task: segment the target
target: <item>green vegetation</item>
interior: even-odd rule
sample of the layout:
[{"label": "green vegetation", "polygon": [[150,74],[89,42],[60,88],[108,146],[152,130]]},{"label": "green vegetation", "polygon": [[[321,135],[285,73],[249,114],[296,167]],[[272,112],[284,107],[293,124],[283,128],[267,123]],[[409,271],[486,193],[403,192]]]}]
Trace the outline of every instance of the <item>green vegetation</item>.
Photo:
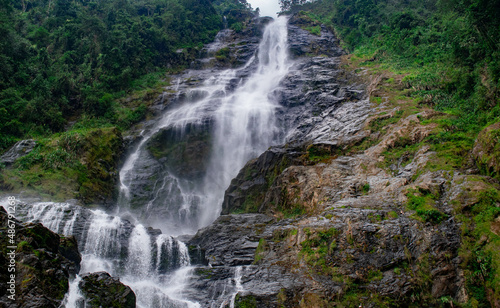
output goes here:
[{"label": "green vegetation", "polygon": [[329,160],[334,156],[333,151],[327,146],[325,146],[321,144],[313,144],[308,146],[306,150],[307,154],[307,159],[311,162],[317,163],[318,162],[325,162]]},{"label": "green vegetation", "polygon": [[[488,299],[500,297],[500,257],[498,252],[500,251],[500,224],[497,218],[500,214],[500,209],[498,205],[500,202],[500,192],[495,189],[490,189],[479,193],[479,201],[470,208],[463,209],[461,215],[458,216],[463,223],[462,228],[462,237],[463,243],[460,251],[460,255],[463,259],[463,265],[465,270],[466,284],[467,289],[471,297],[470,301],[471,305],[478,307],[490,307]],[[491,292],[488,297],[487,292]]]},{"label": "green vegetation", "polygon": [[268,245],[266,240],[263,238],[262,237],[259,241],[258,247],[256,248],[254,260],[254,264],[256,264],[261,260],[262,260],[264,252],[265,252],[267,245]]},{"label": "green vegetation", "polygon": [[322,231],[316,231],[312,234],[309,229],[304,229],[307,239],[301,243],[301,250],[299,255],[304,257],[305,261],[318,272],[327,275],[335,275],[335,268],[331,266],[328,256],[337,248],[337,243],[336,238],[339,234],[339,231],[334,228]]},{"label": "green vegetation", "polygon": [[416,191],[412,190],[407,193],[408,201],[407,206],[409,210],[414,210],[417,212],[413,217],[423,221],[438,224],[449,216],[441,212],[434,207],[434,204],[437,198],[429,192],[420,190]]},{"label": "green vegetation", "polygon": [[[372,76],[383,76],[380,83],[375,85],[378,92],[369,98],[373,105],[387,104],[388,108],[399,108],[397,114],[386,116],[382,114],[368,125],[371,131],[385,134],[389,126],[410,115],[430,108],[442,112],[430,118],[419,118],[420,125],[433,125],[430,134],[422,140],[411,140],[409,136],[402,136],[383,153],[385,160],[383,167],[394,170],[394,165],[400,168],[411,162],[418,150],[425,146],[437,154],[411,179],[415,180],[426,171],[448,170],[450,175],[455,170],[464,170],[471,167],[470,154],[479,132],[487,126],[500,121],[500,21],[496,15],[500,6],[500,1],[470,0],[424,1],[320,0],[307,3],[301,0],[282,0],[282,9],[295,12],[302,11],[300,19],[311,19],[310,28],[320,22],[331,28],[341,40],[344,48],[351,52],[346,63],[355,71],[368,70]],[[470,297],[466,307],[489,307],[500,298],[499,293],[500,245],[498,215],[499,194],[496,188],[480,193],[479,202],[469,207],[457,210],[456,216],[462,223],[462,242],[461,254],[467,281],[467,289]],[[434,207],[438,197],[427,191],[408,191],[408,209],[416,211],[412,218],[437,225],[449,216]],[[479,158],[478,164],[482,174],[498,177],[497,164],[498,136],[495,128],[483,134],[485,155]],[[429,283],[429,260],[421,259],[421,268],[416,275],[424,289]],[[366,138],[354,151],[362,151],[375,144],[377,140]],[[447,297],[439,299],[442,305],[450,305],[451,299]],[[430,300],[426,294],[417,294],[420,299]],[[394,272],[399,275],[402,271],[397,267]],[[398,213],[392,213],[389,217],[396,218]],[[351,288],[356,297],[356,288]],[[345,300],[350,296],[348,291]]]},{"label": "green vegetation", "polygon": [[105,196],[111,196],[114,188],[114,178],[112,173],[117,162],[122,149],[122,141],[120,133],[116,128],[109,127],[107,128],[85,128],[72,130],[64,133],[56,134],[48,138],[39,139],[37,145],[34,150],[16,162],[13,169],[6,169],[2,171],[3,177],[2,185],[10,190],[17,191],[29,189],[51,199],[60,201],[78,197],[88,204]]},{"label": "green vegetation", "polygon": [[243,297],[238,294],[237,293],[235,300],[235,307],[238,308],[256,308],[257,306],[257,301],[255,297],[250,295],[248,296],[243,296]]},{"label": "green vegetation", "polygon": [[[300,0],[282,0],[282,7],[286,10],[296,11],[303,10],[303,14],[315,22],[320,22],[330,27],[339,37],[347,50],[351,51],[359,66],[375,68],[382,72],[389,71],[405,76],[399,82],[392,77],[384,81],[391,88],[403,88],[401,93],[407,101],[412,100],[413,108],[431,107],[446,112],[446,116],[432,121],[439,123],[439,130],[425,141],[438,153],[439,167],[446,161],[450,168],[462,167],[478,133],[485,125],[500,121],[500,21],[494,13],[500,6],[500,1],[469,0],[429,1],[410,2],[399,0],[394,2],[365,0],[348,1],[344,0],[320,0],[305,4]],[[398,119],[386,118],[377,123],[372,123],[373,129],[378,130]],[[404,149],[406,145],[402,144],[399,148]],[[389,101],[399,99],[389,97]]]},{"label": "green vegetation", "polygon": [[85,1],[45,0],[19,1],[2,0],[0,7],[0,31],[2,38],[0,45],[0,65],[2,69],[0,76],[0,152],[20,138],[44,136],[64,130],[68,122],[82,119],[82,114],[87,119],[99,119],[112,125],[126,127],[144,117],[146,107],[117,105],[117,99],[134,90],[138,91],[154,85],[165,72],[167,67],[182,67],[194,58],[204,43],[211,41],[222,26],[222,20],[209,1],[179,0],[136,0]]}]

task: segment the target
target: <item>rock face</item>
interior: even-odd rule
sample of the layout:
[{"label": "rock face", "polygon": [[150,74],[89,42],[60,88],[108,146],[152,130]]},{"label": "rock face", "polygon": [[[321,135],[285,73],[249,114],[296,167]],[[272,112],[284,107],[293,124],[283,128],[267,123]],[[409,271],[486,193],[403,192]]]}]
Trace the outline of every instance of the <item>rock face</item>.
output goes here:
[{"label": "rock face", "polygon": [[80,288],[85,297],[85,307],[109,307],[132,308],[136,308],[136,297],[133,291],[127,286],[121,283],[118,278],[111,277],[107,272],[98,272],[97,273],[87,274],[83,275],[80,284]]},{"label": "rock face", "polygon": [[238,67],[243,65],[254,55],[264,31],[265,26],[273,19],[269,17],[253,17],[247,16],[242,23],[243,27],[240,31],[226,29],[219,32],[214,42],[206,46],[202,52],[203,57],[193,64],[193,68],[219,68]]},{"label": "rock face", "polygon": [[321,28],[320,36],[314,35],[298,26],[305,22],[300,16],[293,16],[289,22],[289,34],[288,39],[292,54],[296,55],[295,64],[283,82],[279,97],[282,108],[278,113],[278,118],[287,133],[285,139],[286,147],[273,147],[258,158],[248,163],[232,182],[225,195],[222,213],[227,214],[231,212],[257,212],[264,199],[263,193],[280,173],[290,165],[311,163],[306,156],[317,150],[323,153],[330,154],[361,141],[367,136],[364,132],[359,132],[370,112],[369,103],[366,97],[363,84],[358,82],[356,76],[347,74],[341,69],[339,56],[344,53],[337,43],[338,41],[325,27]]},{"label": "rock face", "polygon": [[89,170],[87,178],[83,180],[79,189],[79,198],[86,203],[110,204],[113,198],[115,187],[118,177],[118,173],[117,166],[123,150],[123,140],[119,129],[114,128],[97,129],[90,131],[81,142],[81,148],[82,164]]},{"label": "rock face", "polygon": [[17,247],[15,254],[16,267],[15,276],[15,302],[8,298],[7,284],[12,273],[2,269],[1,275],[1,283],[0,306],[5,307],[38,307],[42,308],[59,307],[69,287],[68,280],[79,271],[81,257],[74,238],[63,238],[39,224],[21,224],[17,220],[9,218],[3,207],[0,207],[1,237],[1,263],[5,265],[9,264],[11,259],[9,254],[12,250],[8,246],[8,230],[14,228],[16,232],[15,243]]},{"label": "rock face", "polygon": [[484,129],[479,135],[475,143],[472,154],[479,168],[486,174],[496,177],[500,177],[500,121]]},{"label": "rock face", "polygon": [[5,153],[0,157],[0,163],[6,164],[6,165],[14,163],[17,159],[24,156],[28,154],[33,150],[36,145],[36,141],[32,139],[28,139],[26,140],[22,140],[16,143]]},{"label": "rock face", "polygon": [[[371,109],[364,88],[356,77],[343,72],[339,67],[341,51],[335,44],[335,37],[321,26],[320,37],[303,29],[303,18],[291,17],[289,40],[296,64],[284,82],[281,103],[284,107],[278,116],[288,131],[283,146],[272,147],[259,157],[247,163],[226,191],[221,217],[190,240],[189,245],[199,249],[204,259],[195,272],[195,298],[208,306],[204,299],[222,297],[231,290],[236,307],[342,307],[421,306],[443,305],[444,298],[463,304],[468,300],[467,289],[468,280],[462,267],[461,246],[461,224],[455,215],[465,213],[482,200],[481,192],[497,190],[499,184],[489,178],[452,171],[434,171],[426,167],[437,155],[424,145],[413,153],[405,153],[389,168],[383,166],[385,152],[402,144],[417,144],[434,131],[435,126],[422,123],[438,115],[435,111],[425,111],[406,117],[387,127],[383,134],[374,129],[373,123],[394,117],[397,111]],[[486,155],[491,166],[496,166],[493,153],[497,143],[482,140],[490,140],[497,128],[493,126],[481,134],[474,151],[477,160]],[[500,230],[495,223],[491,224],[492,233]]]}]

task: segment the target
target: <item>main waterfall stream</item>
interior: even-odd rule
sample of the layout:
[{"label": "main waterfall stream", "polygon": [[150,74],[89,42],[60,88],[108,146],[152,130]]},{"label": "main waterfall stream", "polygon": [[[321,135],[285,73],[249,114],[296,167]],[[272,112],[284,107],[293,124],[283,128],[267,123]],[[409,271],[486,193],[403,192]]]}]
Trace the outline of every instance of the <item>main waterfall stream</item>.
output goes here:
[{"label": "main waterfall stream", "polygon": [[[184,99],[176,109],[167,111],[154,127],[145,133],[136,149],[127,159],[120,173],[120,181],[119,214],[131,213],[133,217],[138,217],[170,234],[176,235],[195,232],[214,221],[220,214],[224,191],[246,162],[262,153],[271,145],[279,142],[280,132],[275,122],[275,111],[278,106],[273,99],[273,91],[277,89],[282,78],[287,74],[290,64],[287,55],[287,20],[283,17],[268,26],[258,49],[257,60],[254,56],[241,68],[217,72],[204,81],[201,87],[188,89]],[[150,160],[151,154],[146,147],[159,132],[170,132],[172,142],[187,142],[193,133],[210,132],[208,137],[210,150],[203,159],[207,161],[201,178],[186,179],[172,171],[176,167],[169,165],[157,178],[146,201],[147,205],[138,208],[137,203],[132,196],[138,185],[143,183],[142,175],[136,170],[150,166],[143,163]],[[256,70],[245,80],[241,80],[238,74],[256,62],[258,63]]]},{"label": "main waterfall stream", "polygon": [[[174,236],[193,233],[210,224],[220,215],[224,192],[238,172],[249,160],[258,156],[270,146],[281,141],[283,134],[278,127],[275,115],[278,105],[273,96],[291,66],[287,53],[287,18],[281,17],[267,26],[257,52],[242,68],[215,71],[198,87],[188,88],[154,125],[142,131],[141,138],[126,160],[120,172],[120,193],[115,213],[110,214],[100,210],[89,210],[70,203],[39,202],[20,207],[19,219],[40,222],[53,231],[66,235],[74,235],[77,239],[82,253],[81,274],[91,272],[106,271],[131,287],[136,295],[138,307],[201,307],[186,296],[192,271],[188,248]],[[171,164],[153,171],[154,176],[146,176],[141,172],[151,166],[145,164],[154,160],[148,147],[158,134],[168,131],[174,142],[185,142],[193,132],[202,134],[209,145],[206,157],[202,157],[204,170],[195,176],[183,176]],[[65,307],[84,307],[84,301],[78,286],[80,279],[78,275],[71,285],[64,303]],[[221,306],[234,300],[235,293],[227,292],[225,299],[214,299],[213,304]],[[138,185],[154,178],[154,185],[139,197]],[[232,278],[234,290],[238,291],[241,287],[237,278]],[[247,76],[241,77],[241,72],[250,68],[254,69]],[[144,226],[152,226],[158,229],[148,228]]]}]

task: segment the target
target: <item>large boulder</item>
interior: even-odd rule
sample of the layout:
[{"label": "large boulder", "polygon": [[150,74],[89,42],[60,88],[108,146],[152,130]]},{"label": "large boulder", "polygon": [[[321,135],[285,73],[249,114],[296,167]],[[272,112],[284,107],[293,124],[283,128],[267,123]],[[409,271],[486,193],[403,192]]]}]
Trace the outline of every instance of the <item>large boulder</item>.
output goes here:
[{"label": "large boulder", "polygon": [[118,278],[112,277],[107,272],[97,272],[95,273],[87,274],[83,275],[79,286],[86,299],[86,303],[85,307],[103,307],[136,308],[136,296],[129,286],[127,286],[121,283]]},{"label": "large boulder", "polygon": [[[15,260],[15,272],[6,270],[0,271],[0,307],[19,307],[42,308],[59,307],[69,288],[69,279],[75,275],[79,269],[81,257],[74,239],[65,239],[38,223],[22,224],[7,214],[3,207],[0,207],[0,263],[5,265]],[[9,291],[10,287],[11,274],[14,274],[15,301],[7,296],[12,295]],[[15,241],[10,243],[9,230],[15,230]],[[9,246],[17,246],[17,249],[11,249]]]}]

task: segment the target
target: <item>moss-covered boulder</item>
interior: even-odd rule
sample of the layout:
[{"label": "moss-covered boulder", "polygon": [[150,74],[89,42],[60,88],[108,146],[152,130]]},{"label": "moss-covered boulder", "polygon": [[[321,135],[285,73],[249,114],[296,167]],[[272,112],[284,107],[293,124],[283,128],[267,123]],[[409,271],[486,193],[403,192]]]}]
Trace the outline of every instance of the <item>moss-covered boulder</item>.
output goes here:
[{"label": "moss-covered boulder", "polygon": [[79,181],[79,197],[86,203],[90,203],[97,202],[101,203],[109,201],[113,194],[118,175],[117,165],[123,150],[123,140],[120,131],[114,127],[112,128],[92,130],[85,135],[82,146],[83,150],[82,163],[86,168],[86,172],[80,174]]},{"label": "moss-covered boulder", "polygon": [[473,150],[473,156],[475,160],[478,167],[482,173],[487,175],[499,178],[500,176],[500,121],[494,124],[487,127],[482,131],[481,131],[476,140]]},{"label": "moss-covered boulder", "polygon": [[[22,224],[6,213],[3,207],[0,207],[0,262],[4,268],[0,273],[0,307],[38,307],[42,308],[59,307],[69,288],[69,278],[75,275],[79,269],[81,257],[74,239],[70,240],[75,246],[65,244],[65,240],[40,224]],[[15,301],[8,297],[13,294],[8,289],[15,289]],[[9,230],[15,230],[15,237],[11,239]],[[15,264],[15,271],[10,269],[9,264]],[[73,256],[73,260],[68,259],[64,254]],[[18,249],[13,249],[9,246],[14,246]],[[9,275],[15,275],[14,279]]]},{"label": "moss-covered boulder", "polygon": [[175,176],[186,179],[194,180],[203,178],[209,162],[209,158],[211,150],[210,127],[206,126],[193,126],[187,127],[185,132],[181,132],[173,128],[164,129],[159,132],[148,141],[147,147],[151,154],[172,172]]},{"label": "moss-covered boulder", "polygon": [[86,307],[102,307],[131,308],[136,308],[136,297],[131,288],[121,283],[118,278],[112,277],[107,272],[98,272],[89,274],[83,275],[80,283],[80,287],[85,297]]},{"label": "moss-covered boulder", "polygon": [[0,170],[0,190],[11,191],[11,194],[20,194],[27,197],[40,197],[52,201],[62,201],[77,198],[88,204],[94,203],[105,204],[112,204],[118,175],[117,167],[123,150],[123,141],[120,131],[114,127],[90,128],[76,129],[37,140],[35,148],[26,155],[18,158],[14,163]]}]

